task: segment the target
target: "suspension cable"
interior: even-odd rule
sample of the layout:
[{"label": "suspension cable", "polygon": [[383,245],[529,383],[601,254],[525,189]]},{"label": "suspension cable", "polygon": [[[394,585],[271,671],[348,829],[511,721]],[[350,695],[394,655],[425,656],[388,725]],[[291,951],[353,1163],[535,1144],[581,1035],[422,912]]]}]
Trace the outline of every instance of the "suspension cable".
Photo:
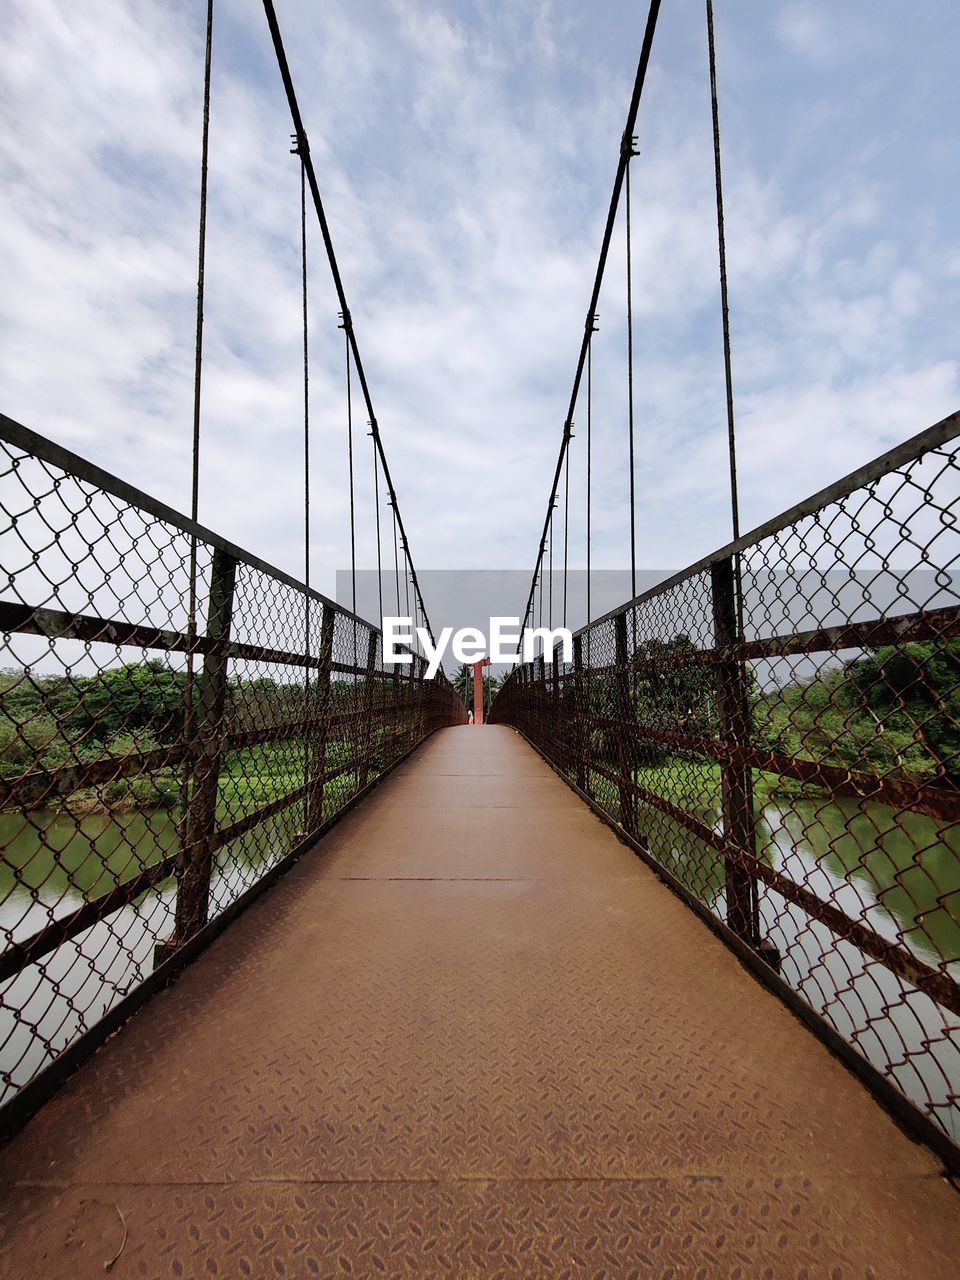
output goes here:
[{"label": "suspension cable", "polygon": [[[545,552],[547,526],[558,489],[564,459],[572,434],[572,421],[586,362],[593,320],[595,316],[627,165],[629,161],[628,148],[622,140],[619,159],[592,292],[569,404],[564,426],[563,437],[551,488],[533,577],[524,614],[522,632],[531,613],[536,577]],[[644,85],[660,8],[661,0],[650,0],[648,13],[632,96],[627,115],[623,138],[632,140],[636,118]]]},{"label": "suspension cable", "polygon": [[552,631],[553,625],[553,581],[554,539],[553,535],[554,517],[554,511],[551,509],[549,524],[548,600],[548,625]]},{"label": "suspension cable", "polygon": [[568,449],[565,458],[564,534],[563,546],[563,627],[567,626],[568,573],[569,525],[569,504],[570,486],[569,475],[570,453]]},{"label": "suspension cable", "polygon": [[433,635],[425,608],[400,511],[381,438],[370,391],[359,350],[323,204],[306,134],[278,22],[273,0],[262,0],[265,14],[301,153],[334,284],[338,297],[348,344],[374,438],[390,500],[394,507],[421,615],[429,635]]},{"label": "suspension cable", "polygon": [[307,233],[306,220],[306,184],[304,167],[301,159],[300,169],[301,215],[302,320],[303,332],[303,408],[304,492],[304,582],[307,589],[307,641],[309,657],[309,599],[311,560],[310,531],[310,465],[309,432],[309,362]]},{"label": "suspension cable", "polygon": [[391,505],[393,524],[393,538],[395,569],[396,599],[397,616],[400,616],[400,589],[399,558],[397,534],[397,525],[395,509]]},{"label": "suspension cable", "polygon": [[591,602],[591,564],[592,542],[592,340],[587,349],[587,430],[586,449],[587,453],[586,466],[586,621],[588,626],[592,619]]},{"label": "suspension cable", "polygon": [[[195,343],[191,482],[191,517],[194,524],[198,523],[199,503],[199,480],[204,301],[210,110],[212,66],[213,0],[208,0],[206,15],[202,119],[201,170],[199,205],[197,288]],[[184,689],[184,739],[188,744],[192,739],[194,670],[194,652],[197,635],[198,549],[196,533],[190,536],[187,632],[188,640]],[[181,804],[185,814],[191,775],[189,760],[185,765],[180,790]]]},{"label": "suspension cable", "polygon": [[378,456],[374,445],[373,455],[374,471],[374,496],[377,554],[378,612],[378,621],[381,628],[383,624],[382,560],[379,493],[379,467]]},{"label": "suspension cable", "polygon": [[[201,392],[205,270],[205,255],[208,179],[209,133],[212,58],[213,0],[208,0],[207,7],[204,73],[198,255],[193,417],[191,504],[191,517],[195,524],[198,520],[200,429],[201,425]],[[191,562],[191,611],[195,613],[196,577],[196,548],[194,544]]]},{"label": "suspension cable", "polygon": [[[353,451],[351,352],[349,336],[345,334],[345,357],[348,457],[349,506],[350,526],[352,612],[356,614],[356,550],[355,527],[355,501]],[[344,328],[348,321],[344,318]]]},{"label": "suspension cable", "polygon": [[721,157],[713,8],[712,0],[706,0],[707,30],[713,135],[720,282],[723,340],[731,505],[733,540],[738,539],[740,535],[733,390],[724,219],[722,187]]},{"label": "suspension cable", "polygon": [[[311,610],[310,581],[311,558],[310,521],[309,355],[307,235],[306,214],[306,181],[304,165],[300,158],[300,204],[303,376],[303,472],[304,494],[304,603],[304,651],[308,662],[304,670],[304,777],[311,777],[314,746],[307,726],[314,713],[310,664],[311,648]],[[310,798],[304,797],[304,831],[310,826]],[[295,137],[293,151],[300,156]]]},{"label": "suspension cable", "polygon": [[629,141],[629,153],[625,176],[626,234],[626,280],[627,336],[628,412],[629,460],[630,540],[631,587],[631,599],[637,595],[636,572],[636,522],[634,389],[633,366],[634,353],[633,332],[632,269],[631,186],[631,160],[635,153],[632,137]]}]

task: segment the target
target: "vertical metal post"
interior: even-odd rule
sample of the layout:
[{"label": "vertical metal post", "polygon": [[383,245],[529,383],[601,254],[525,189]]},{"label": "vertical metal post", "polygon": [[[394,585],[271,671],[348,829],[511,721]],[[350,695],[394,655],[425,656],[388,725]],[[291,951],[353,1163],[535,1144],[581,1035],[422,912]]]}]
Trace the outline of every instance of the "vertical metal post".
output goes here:
[{"label": "vertical metal post", "polygon": [[399,664],[394,663],[392,668],[390,701],[391,711],[391,725],[389,755],[389,763],[393,763],[400,753],[401,709],[400,704],[400,698],[401,690],[399,672]]},{"label": "vertical metal post", "polygon": [[420,692],[422,677],[422,659],[420,655],[415,653],[410,668],[410,676],[407,700],[407,712],[408,746],[412,747],[420,740],[419,720],[421,703]]},{"label": "vertical metal post", "polygon": [[[753,856],[757,847],[751,769],[730,759],[737,749],[749,748],[751,741],[747,676],[744,663],[726,656],[717,662],[718,722],[719,736],[727,757],[721,765],[723,827],[726,841]],[[726,905],[728,925],[738,936],[755,948],[759,945],[759,915],[756,877],[732,858],[726,857]],[[738,569],[732,557],[713,564],[711,571],[715,640],[717,650],[729,650],[743,640],[738,605]]]},{"label": "vertical metal post", "polygon": [[525,699],[528,735],[534,741],[538,740],[539,719],[538,721],[539,707],[538,658],[532,658],[527,671],[527,695]]},{"label": "vertical metal post", "polygon": [[369,782],[373,710],[374,678],[378,632],[371,630],[368,640],[363,705],[362,754],[358,789],[362,790]]},{"label": "vertical metal post", "polygon": [[417,686],[419,662],[419,658],[415,653],[409,668],[409,676],[405,693],[405,715],[406,747],[409,748],[413,746],[416,740]]},{"label": "vertical metal post", "polygon": [[408,750],[412,741],[412,697],[413,683],[415,679],[415,656],[408,665],[404,666],[400,679],[400,690],[401,742],[402,750]]},{"label": "vertical metal post", "polygon": [[326,752],[330,726],[332,661],[335,617],[335,611],[324,604],[321,626],[320,650],[318,657],[319,664],[313,687],[314,708],[310,724],[309,759],[310,772],[308,777],[309,787],[307,802],[306,833],[313,833],[323,822],[324,777],[326,770]]},{"label": "vertical metal post", "polygon": [[193,748],[194,774],[186,817],[176,900],[174,933],[171,938],[155,947],[154,965],[162,963],[206,924],[208,916],[218,787],[224,735],[224,715],[227,683],[228,655],[236,576],[236,560],[218,547],[213,553],[206,633],[210,646],[205,655],[198,685],[197,713],[193,720]]},{"label": "vertical metal post", "polygon": [[558,764],[562,765],[560,745],[561,727],[560,685],[559,672],[559,647],[554,647],[551,657],[551,689],[550,708],[551,730],[550,737],[552,752]]},{"label": "vertical metal post", "polygon": [[537,658],[537,665],[535,689],[536,698],[535,715],[535,720],[537,740],[541,746],[545,745],[546,737],[545,727],[546,713],[545,705],[546,697],[546,684],[545,655],[542,649]]},{"label": "vertical metal post", "polygon": [[586,791],[587,779],[584,736],[583,669],[582,636],[577,634],[573,639],[574,685],[574,696],[572,718],[574,737],[574,748],[576,752],[576,784],[582,790]]},{"label": "vertical metal post", "polygon": [[617,734],[617,772],[620,779],[619,796],[620,824],[629,835],[633,836],[636,832],[636,813],[635,794],[632,788],[632,742],[627,738],[626,725],[634,720],[630,687],[629,654],[627,640],[627,615],[623,611],[614,618],[615,646],[615,686],[614,691],[616,720],[621,724]]},{"label": "vertical metal post", "polygon": [[417,672],[416,703],[415,721],[416,725],[416,740],[420,741],[424,735],[424,690],[425,684],[426,660],[420,657],[418,661]]},{"label": "vertical metal post", "polygon": [[413,743],[414,738],[415,688],[417,665],[417,657],[414,652],[410,664],[404,667],[401,677],[401,694],[403,734],[402,738],[403,750],[409,750]]}]

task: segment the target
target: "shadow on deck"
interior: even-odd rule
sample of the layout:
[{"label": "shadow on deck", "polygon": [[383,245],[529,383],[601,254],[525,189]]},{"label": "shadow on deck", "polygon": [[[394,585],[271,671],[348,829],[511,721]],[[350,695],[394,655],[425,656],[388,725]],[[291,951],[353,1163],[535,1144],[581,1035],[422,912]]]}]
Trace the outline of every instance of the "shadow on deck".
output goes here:
[{"label": "shadow on deck", "polygon": [[930,1153],[907,1138],[853,1077],[615,837],[512,730],[451,728],[435,735],[96,1055],[0,1154],[9,1219],[0,1270],[7,1277],[100,1276],[113,1257],[112,1276],[676,1276],[832,1275],[954,1277],[960,1245],[960,1203]]}]

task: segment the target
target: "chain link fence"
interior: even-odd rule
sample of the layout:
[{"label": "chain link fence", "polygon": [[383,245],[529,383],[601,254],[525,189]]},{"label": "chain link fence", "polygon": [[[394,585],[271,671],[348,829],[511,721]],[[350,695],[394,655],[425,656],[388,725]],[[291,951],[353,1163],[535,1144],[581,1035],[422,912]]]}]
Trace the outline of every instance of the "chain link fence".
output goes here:
[{"label": "chain link fence", "polygon": [[513,671],[493,705],[493,721],[515,726],[658,866],[777,971],[809,1009],[956,1145],[960,1140],[960,632],[957,517],[960,417],[957,413],[862,470],[576,633],[571,663],[556,649]]},{"label": "chain link fence", "polygon": [[4,417],[0,417],[0,554],[4,570],[0,617],[4,646],[0,674],[0,1100],[9,1100],[202,929],[293,853],[305,850],[329,821],[383,772],[439,726],[464,722],[466,710],[446,680],[426,680],[424,658],[385,669],[379,631],[292,579]]}]

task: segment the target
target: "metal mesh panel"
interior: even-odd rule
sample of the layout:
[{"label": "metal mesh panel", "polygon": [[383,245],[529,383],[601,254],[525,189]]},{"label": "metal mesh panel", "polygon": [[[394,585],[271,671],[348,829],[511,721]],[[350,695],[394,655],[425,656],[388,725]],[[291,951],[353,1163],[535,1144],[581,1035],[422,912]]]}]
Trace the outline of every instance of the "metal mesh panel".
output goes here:
[{"label": "metal mesh panel", "polygon": [[954,1140],[960,1140],[960,627],[957,578],[958,414],[867,468],[578,633],[569,665],[543,657],[514,671],[494,703],[493,720],[514,725],[660,865],[772,965],[819,1016]]},{"label": "metal mesh panel", "polygon": [[[436,728],[465,719],[465,708],[445,681],[426,681],[424,660],[385,671],[378,632],[305,587],[5,418],[0,426],[0,623],[5,634],[0,686],[0,1099],[9,1098],[204,926],[301,845],[391,764]],[[190,560],[194,545],[197,565],[196,636],[189,628]]]}]

